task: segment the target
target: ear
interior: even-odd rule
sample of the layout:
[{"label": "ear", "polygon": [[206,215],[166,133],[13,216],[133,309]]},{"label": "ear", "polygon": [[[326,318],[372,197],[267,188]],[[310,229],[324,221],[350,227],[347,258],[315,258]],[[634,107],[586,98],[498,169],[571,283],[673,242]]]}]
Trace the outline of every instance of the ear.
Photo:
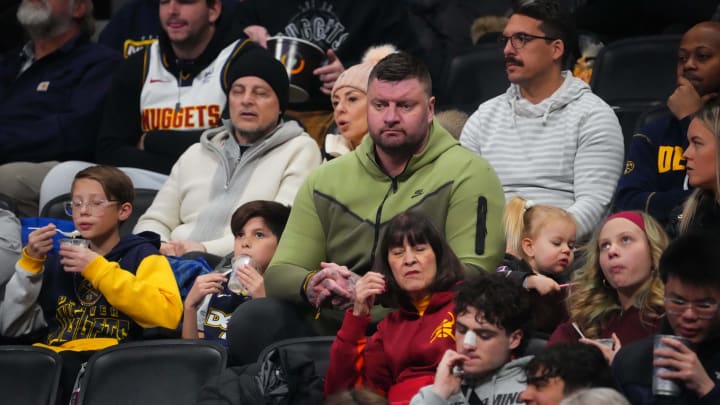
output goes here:
[{"label": "ear", "polygon": [[509,348],[510,350],[514,350],[518,347],[519,347],[522,342],[523,338],[523,334],[522,330],[518,329],[514,331],[509,335]]},{"label": "ear", "polygon": [[214,24],[218,19],[220,16],[222,9],[222,1],[220,0],[216,0],[213,5],[209,7],[209,12],[208,16],[209,22]]},{"label": "ear", "polygon": [[428,104],[429,120],[428,124],[432,123],[432,122],[434,115],[434,111],[435,97],[433,96],[432,95],[429,99]]},{"label": "ear", "polygon": [[128,219],[132,213],[133,207],[132,209],[132,204],[128,202],[124,202],[126,203],[121,204],[118,209],[118,220],[120,221],[124,221]]},{"label": "ear", "polygon": [[87,5],[85,1],[75,1],[72,8],[72,15],[73,19],[79,19],[87,15],[88,11]]},{"label": "ear", "polygon": [[534,250],[533,241],[529,238],[523,238],[521,241],[521,246],[522,250],[526,257],[530,258],[534,257]]},{"label": "ear", "polygon": [[551,45],[552,47],[553,52],[552,57],[553,55],[553,60],[558,60],[562,61],[563,56],[565,49],[565,44],[563,40],[559,39],[553,41]]}]

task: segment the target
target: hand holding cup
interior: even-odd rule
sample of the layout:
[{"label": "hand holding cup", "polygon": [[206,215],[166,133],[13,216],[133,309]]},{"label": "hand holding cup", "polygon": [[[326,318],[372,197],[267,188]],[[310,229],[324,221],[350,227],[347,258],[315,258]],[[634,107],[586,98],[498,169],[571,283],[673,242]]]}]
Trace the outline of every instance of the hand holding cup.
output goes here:
[{"label": "hand holding cup", "polygon": [[67,238],[59,240],[60,248],[59,253],[61,257],[60,262],[66,272],[75,272],[80,273],[86,268],[88,264],[98,256],[98,254],[89,249],[90,241],[86,239],[76,238]]}]

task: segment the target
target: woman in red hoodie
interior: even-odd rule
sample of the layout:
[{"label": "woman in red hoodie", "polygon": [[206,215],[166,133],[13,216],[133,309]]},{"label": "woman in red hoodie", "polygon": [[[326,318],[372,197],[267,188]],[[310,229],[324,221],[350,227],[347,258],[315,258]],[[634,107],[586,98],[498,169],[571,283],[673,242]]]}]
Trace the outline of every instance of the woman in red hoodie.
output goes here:
[{"label": "woman in red hoodie", "polygon": [[[464,276],[463,266],[447,244],[443,235],[425,214],[408,211],[397,216],[389,224],[377,252],[374,268],[358,280],[355,287],[356,294],[353,307],[348,310],[331,349],[330,363],[325,383],[325,395],[358,386],[366,386],[385,394],[392,404],[406,404],[421,387],[432,383],[436,368],[445,351],[455,348],[453,304],[453,288]],[[366,330],[370,320],[370,309],[379,297],[396,309],[378,324],[376,333],[366,338]]]}]

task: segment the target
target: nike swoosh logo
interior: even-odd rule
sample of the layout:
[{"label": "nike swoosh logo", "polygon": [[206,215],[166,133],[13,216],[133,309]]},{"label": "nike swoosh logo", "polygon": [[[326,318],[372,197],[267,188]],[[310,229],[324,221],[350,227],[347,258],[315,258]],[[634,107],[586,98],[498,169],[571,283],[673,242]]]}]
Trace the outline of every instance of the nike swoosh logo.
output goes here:
[{"label": "nike swoosh logo", "polygon": [[166,80],[158,79],[150,79],[150,83],[153,84],[151,83],[156,83],[160,82],[163,83],[167,82]]}]

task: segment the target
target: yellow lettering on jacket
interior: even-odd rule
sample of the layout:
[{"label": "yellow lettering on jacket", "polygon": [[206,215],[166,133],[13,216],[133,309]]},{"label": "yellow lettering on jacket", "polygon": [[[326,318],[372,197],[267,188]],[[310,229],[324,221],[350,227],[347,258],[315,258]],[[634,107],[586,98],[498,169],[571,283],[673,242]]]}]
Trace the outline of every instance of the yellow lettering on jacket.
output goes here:
[{"label": "yellow lettering on jacket", "polygon": [[671,171],[683,171],[685,168],[683,157],[683,149],[679,146],[660,146],[658,150],[658,173],[665,173]]}]

